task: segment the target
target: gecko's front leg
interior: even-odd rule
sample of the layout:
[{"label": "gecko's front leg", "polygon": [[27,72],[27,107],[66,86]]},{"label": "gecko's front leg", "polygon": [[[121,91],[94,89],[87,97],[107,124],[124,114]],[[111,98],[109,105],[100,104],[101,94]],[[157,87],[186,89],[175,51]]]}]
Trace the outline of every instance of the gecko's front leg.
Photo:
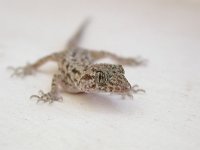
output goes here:
[{"label": "gecko's front leg", "polygon": [[60,96],[59,95],[59,86],[61,79],[61,75],[55,74],[53,77],[51,87],[51,91],[47,93],[42,92],[44,91],[39,91],[39,95],[33,95],[29,98],[36,98],[38,103],[40,101],[46,102],[53,103],[51,102],[57,101],[61,101],[64,99]]}]

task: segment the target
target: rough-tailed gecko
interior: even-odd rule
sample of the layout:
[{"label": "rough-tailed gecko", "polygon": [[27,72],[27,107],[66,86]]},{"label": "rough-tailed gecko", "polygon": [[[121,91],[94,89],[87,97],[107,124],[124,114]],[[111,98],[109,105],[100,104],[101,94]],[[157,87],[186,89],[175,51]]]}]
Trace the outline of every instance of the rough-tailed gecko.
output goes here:
[{"label": "rough-tailed gecko", "polygon": [[[37,98],[38,101],[42,101],[51,103],[54,101],[58,101],[63,100],[59,93],[61,87],[65,92],[72,93],[79,93],[83,92],[88,93],[96,93],[103,92],[117,94],[119,95],[132,97],[134,93],[145,90],[139,89],[137,85],[131,86],[131,85],[126,78],[124,69],[122,65],[137,66],[144,64],[143,60],[135,58],[127,58],[119,56],[113,53],[101,50],[102,51],[95,51],[79,47],[78,44],[88,23],[86,19],[69,41],[66,47],[62,51],[53,53],[42,58],[33,63],[25,65],[26,66],[16,68],[12,67],[10,68],[14,71],[12,75],[22,77],[36,73],[37,69],[44,64],[50,61],[55,61],[58,65],[58,70],[53,76],[51,86],[51,90],[45,94],[41,89],[38,95],[32,95],[31,98]],[[109,58],[117,62],[117,64],[99,63],[94,62],[98,60],[104,58]]]}]

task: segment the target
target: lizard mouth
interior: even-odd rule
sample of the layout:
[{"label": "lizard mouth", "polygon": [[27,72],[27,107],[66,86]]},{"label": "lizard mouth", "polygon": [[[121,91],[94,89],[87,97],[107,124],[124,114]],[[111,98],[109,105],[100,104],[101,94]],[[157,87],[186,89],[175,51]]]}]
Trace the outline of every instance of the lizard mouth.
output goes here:
[{"label": "lizard mouth", "polygon": [[128,83],[121,85],[114,88],[113,91],[115,93],[122,93],[120,94],[125,93],[126,93],[130,91],[131,91],[131,85]]}]

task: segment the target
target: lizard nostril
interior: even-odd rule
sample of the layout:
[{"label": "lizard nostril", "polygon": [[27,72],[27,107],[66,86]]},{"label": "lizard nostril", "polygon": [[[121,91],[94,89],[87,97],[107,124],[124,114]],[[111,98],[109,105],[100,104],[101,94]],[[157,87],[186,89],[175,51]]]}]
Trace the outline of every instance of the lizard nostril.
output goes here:
[{"label": "lizard nostril", "polygon": [[128,83],[123,86],[123,90],[126,92],[131,90],[131,85]]}]

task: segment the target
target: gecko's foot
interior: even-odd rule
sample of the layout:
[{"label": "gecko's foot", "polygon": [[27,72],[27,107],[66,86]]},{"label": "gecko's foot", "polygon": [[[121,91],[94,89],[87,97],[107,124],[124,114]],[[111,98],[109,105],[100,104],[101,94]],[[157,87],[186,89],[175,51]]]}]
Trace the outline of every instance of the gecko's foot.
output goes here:
[{"label": "gecko's foot", "polygon": [[22,77],[22,78],[28,75],[30,75],[34,74],[34,73],[36,69],[34,68],[33,67],[31,64],[27,63],[25,66],[21,67],[15,67],[17,68],[13,67],[9,67],[7,68],[13,71],[13,74],[12,72],[11,77],[15,76]]},{"label": "gecko's foot", "polygon": [[63,98],[59,96],[55,93],[50,92],[46,93],[42,92],[44,91],[39,91],[39,95],[41,96],[35,95],[33,95],[29,98],[33,99],[31,98],[36,98],[37,99],[37,103],[41,101],[45,102],[52,103],[55,101],[63,101]]},{"label": "gecko's foot", "polygon": [[135,66],[139,66],[146,65],[147,64],[147,60],[140,57],[136,57],[138,58],[124,58],[120,60],[120,62],[122,65]]},{"label": "gecko's foot", "polygon": [[134,85],[132,86],[130,91],[126,93],[121,95],[123,100],[124,98],[125,100],[126,96],[132,99],[133,99],[133,94],[135,94],[139,92],[145,93],[145,90],[144,89],[140,89],[138,85]]}]

